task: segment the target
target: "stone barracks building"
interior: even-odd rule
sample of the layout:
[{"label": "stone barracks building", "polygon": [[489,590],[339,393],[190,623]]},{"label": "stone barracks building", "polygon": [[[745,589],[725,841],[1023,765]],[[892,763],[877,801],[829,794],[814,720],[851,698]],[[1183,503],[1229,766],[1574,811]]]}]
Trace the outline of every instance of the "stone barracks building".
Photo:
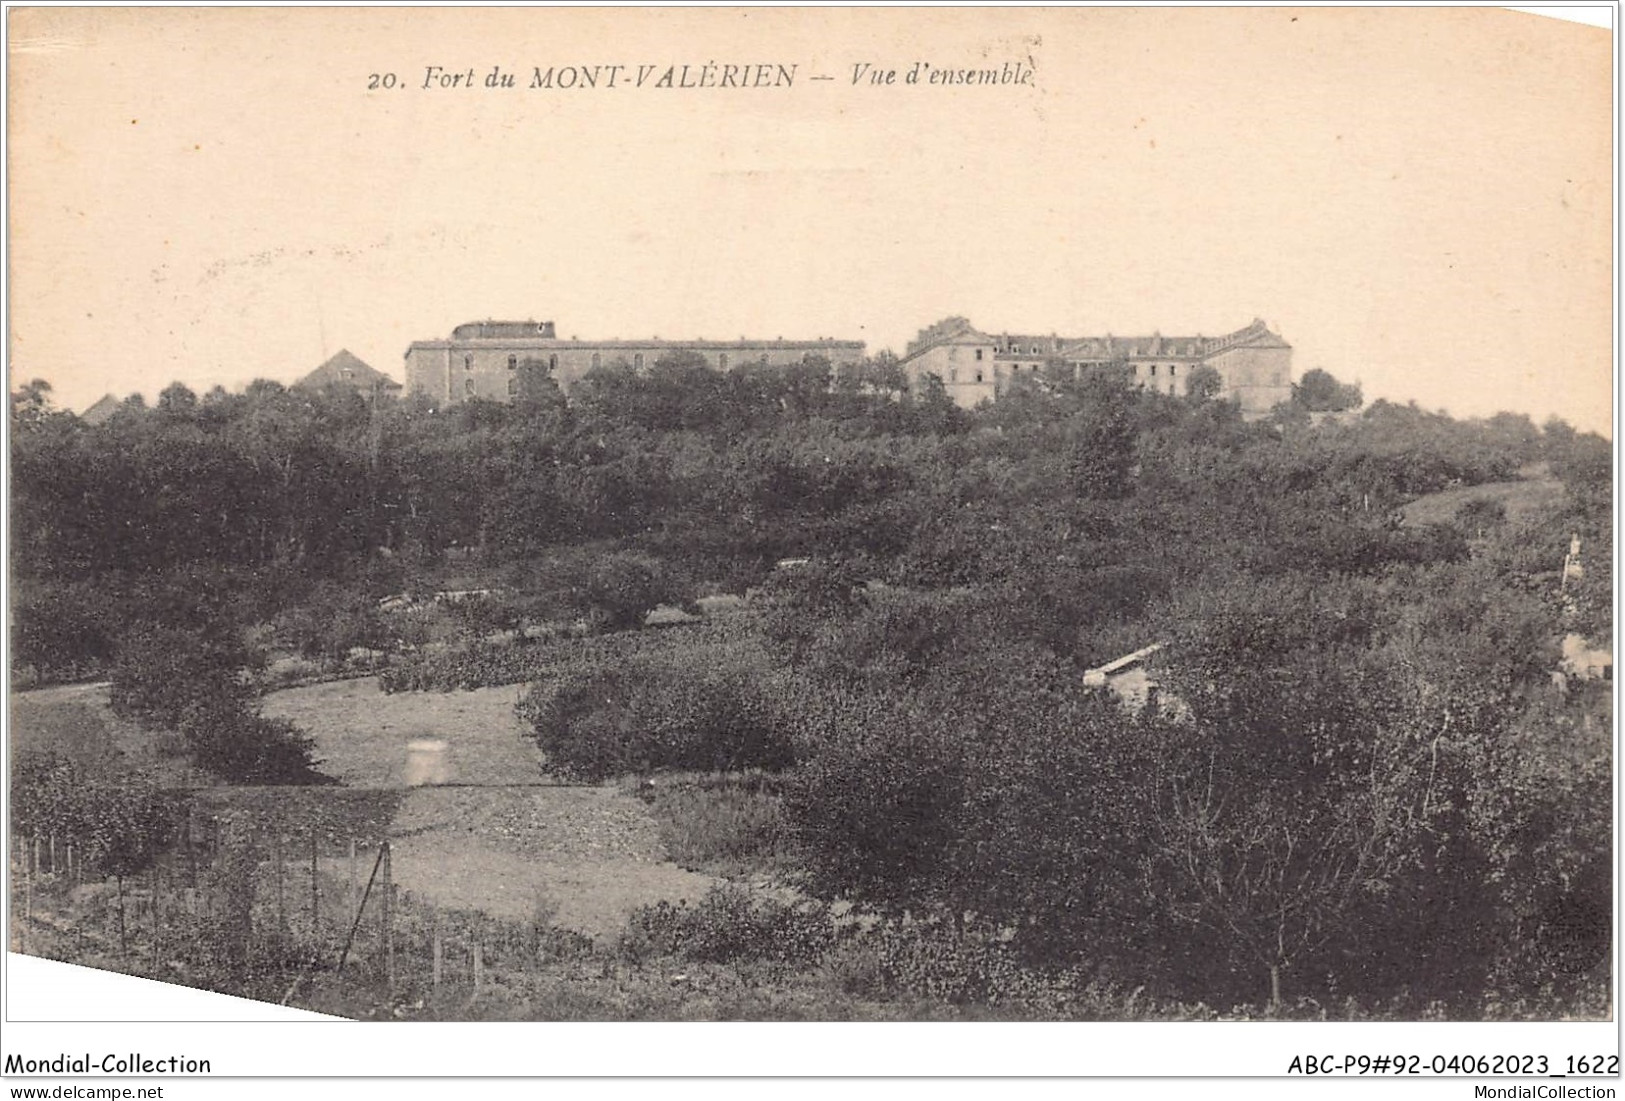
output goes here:
[{"label": "stone barracks building", "polygon": [[637,370],[645,369],[664,356],[678,352],[697,353],[719,371],[750,363],[785,367],[811,356],[823,357],[838,365],[863,359],[865,347],[862,341],[759,339],[730,341],[641,339],[637,340],[596,340],[558,339],[553,321],[478,321],[456,326],[449,339],[412,342],[404,357],[407,389],[449,404],[476,398],[508,403],[525,391],[527,372],[543,369],[565,390],[590,370],[622,362]]},{"label": "stone barracks building", "polygon": [[1216,369],[1223,383],[1220,395],[1237,401],[1245,415],[1260,415],[1291,396],[1291,346],[1257,319],[1241,330],[1219,337],[1114,337],[1065,337],[1057,335],[989,334],[976,329],[968,320],[955,316],[920,331],[900,363],[912,389],[917,389],[927,375],[936,375],[956,404],[967,409],[998,396],[1018,377],[1056,368],[1073,374],[1090,369],[1117,369],[1145,387],[1176,395],[1184,394],[1192,371],[1202,364]]}]

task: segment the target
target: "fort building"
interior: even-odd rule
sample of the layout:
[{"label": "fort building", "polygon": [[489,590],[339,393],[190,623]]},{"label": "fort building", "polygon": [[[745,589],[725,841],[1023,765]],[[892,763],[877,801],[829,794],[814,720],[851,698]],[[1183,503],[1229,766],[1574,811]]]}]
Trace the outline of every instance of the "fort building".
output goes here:
[{"label": "fort building", "polygon": [[316,392],[333,392],[343,390],[351,390],[370,397],[379,394],[398,394],[402,388],[400,383],[369,365],[345,349],[341,350],[294,384],[293,388]]},{"label": "fort building", "polygon": [[710,366],[723,371],[750,364],[784,366],[801,363],[809,357],[822,357],[837,366],[864,358],[864,342],[833,339],[796,340],[774,339],[704,340],[621,339],[603,340],[558,339],[554,321],[478,321],[457,326],[448,339],[413,341],[404,356],[407,389],[448,405],[475,398],[507,403],[522,395],[534,374],[543,371],[564,390],[593,369],[621,364],[642,371],[674,352],[701,355]]},{"label": "fort building", "polygon": [[955,404],[970,409],[985,400],[994,400],[1022,376],[1051,377],[1054,371],[1072,377],[1089,370],[1116,370],[1141,386],[1174,395],[1184,395],[1194,368],[1211,366],[1221,379],[1220,396],[1236,401],[1244,414],[1258,416],[1291,396],[1291,346],[1258,318],[1246,327],[1223,336],[1165,337],[1159,334],[1138,337],[1041,335],[982,332],[963,317],[952,317],[924,329],[909,344],[900,363],[911,389],[917,390],[929,375],[936,375]]}]

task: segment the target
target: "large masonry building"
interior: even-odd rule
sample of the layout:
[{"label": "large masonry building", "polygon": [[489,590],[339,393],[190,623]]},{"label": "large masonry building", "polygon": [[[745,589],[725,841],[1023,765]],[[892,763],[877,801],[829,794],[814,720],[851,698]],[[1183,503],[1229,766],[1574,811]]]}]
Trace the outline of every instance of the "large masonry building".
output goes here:
[{"label": "large masonry building", "polygon": [[1260,415],[1291,396],[1291,346],[1259,320],[1238,331],[1220,337],[1064,337],[1056,335],[989,334],[976,329],[968,320],[955,316],[925,329],[910,343],[900,364],[912,389],[918,389],[928,375],[937,376],[954,402],[965,409],[996,398],[1018,378],[1058,370],[1071,375],[1088,370],[1117,370],[1144,387],[1175,395],[1184,395],[1193,369],[1205,365],[1217,371],[1222,382],[1221,396],[1237,401],[1245,415]]},{"label": "large masonry building", "polygon": [[621,363],[642,371],[664,356],[680,352],[698,354],[719,371],[747,364],[782,366],[800,363],[808,357],[824,357],[836,366],[864,358],[864,342],[829,339],[708,341],[704,340],[591,340],[558,339],[552,321],[484,321],[458,325],[448,339],[413,342],[404,356],[407,389],[448,404],[476,398],[508,403],[524,392],[532,373],[544,370],[564,390],[594,368]]}]

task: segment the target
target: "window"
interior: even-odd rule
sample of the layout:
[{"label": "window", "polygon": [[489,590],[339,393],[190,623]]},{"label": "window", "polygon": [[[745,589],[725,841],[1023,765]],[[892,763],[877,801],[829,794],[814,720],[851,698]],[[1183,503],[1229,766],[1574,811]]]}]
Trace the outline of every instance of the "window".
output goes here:
[{"label": "window", "polygon": [[728,367],[728,355],[725,353],[719,353],[718,364],[720,369],[725,371]]},{"label": "window", "polygon": [[1169,373],[1170,377],[1174,377],[1177,372],[1177,365],[1171,364],[1169,367]]},{"label": "window", "polygon": [[949,371],[949,383],[957,383],[957,369],[952,367]]},{"label": "window", "polygon": [[558,366],[558,357],[556,353],[549,356],[549,370],[556,370]]},{"label": "window", "polygon": [[1157,364],[1151,364],[1149,374],[1150,372],[1151,377],[1156,377],[1157,373]]},{"label": "window", "polygon": [[984,380],[983,371],[977,371],[975,375],[975,381],[978,383],[982,383]]},{"label": "window", "polygon": [[978,361],[982,361],[983,357],[983,349],[977,348],[975,351],[975,359]]},{"label": "window", "polygon": [[598,369],[601,365],[601,354],[595,351],[591,356],[590,364],[592,369]]},{"label": "window", "polygon": [[507,358],[507,368],[510,370],[515,370],[517,365],[517,356],[511,353]]},{"label": "window", "polygon": [[507,392],[510,397],[517,395],[519,387],[517,378],[509,378],[507,384]]},{"label": "window", "polygon": [[644,363],[644,353],[634,353],[633,362],[634,369],[639,370],[643,369]]},{"label": "window", "polygon": [[465,371],[471,371],[473,368],[473,356],[470,354],[465,354],[464,363]]},{"label": "window", "polygon": [[474,384],[474,380],[470,379],[465,379],[465,388],[464,386],[465,395],[473,396],[475,392]]}]

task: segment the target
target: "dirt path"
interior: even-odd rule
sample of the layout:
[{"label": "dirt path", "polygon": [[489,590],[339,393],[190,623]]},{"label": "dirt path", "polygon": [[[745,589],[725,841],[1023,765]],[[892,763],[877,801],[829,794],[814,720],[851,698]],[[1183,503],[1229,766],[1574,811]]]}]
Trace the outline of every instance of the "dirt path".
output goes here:
[{"label": "dirt path", "polygon": [[[266,714],[290,718],[316,737],[323,770],[351,787],[409,788],[391,825],[393,876],[401,887],[445,908],[479,910],[501,918],[525,921],[541,915],[556,924],[608,940],[618,933],[631,909],[663,900],[699,899],[714,881],[670,864],[645,805],[614,787],[550,787],[539,753],[514,716],[515,688],[492,688],[472,692],[382,694],[373,679],[328,683],[274,693],[266,699]],[[434,782],[411,786],[427,774]]]}]

